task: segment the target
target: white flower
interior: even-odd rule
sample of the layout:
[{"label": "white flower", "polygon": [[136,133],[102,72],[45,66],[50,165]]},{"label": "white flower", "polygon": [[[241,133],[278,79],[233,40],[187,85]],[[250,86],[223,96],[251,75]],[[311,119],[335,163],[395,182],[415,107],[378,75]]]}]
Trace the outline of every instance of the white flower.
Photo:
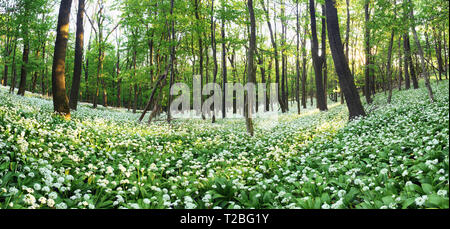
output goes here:
[{"label": "white flower", "polygon": [[344,195],[346,195],[346,191],[344,190],[339,190],[338,192],[338,196],[339,198],[343,198]]},{"label": "white flower", "polygon": [[36,200],[34,196],[30,194],[26,194],[23,200],[26,204],[31,205],[35,204]]},{"label": "white flower", "polygon": [[164,194],[162,197],[164,201],[169,201],[170,200],[170,196],[168,194]]},{"label": "white flower", "polygon": [[408,175],[408,171],[406,170],[404,170],[402,174],[403,178],[404,177]]},{"label": "white flower", "polygon": [[330,205],[329,205],[326,203],[325,202],[322,206],[322,209],[330,209]]},{"label": "white flower", "polygon": [[46,204],[47,203],[47,199],[45,197],[41,197],[40,196],[39,201],[41,204]]},{"label": "white flower", "polygon": [[62,202],[63,203],[56,204],[55,208],[56,206],[56,209],[67,209],[67,205],[66,204]]},{"label": "white flower", "polygon": [[425,194],[424,196],[420,197],[417,197],[415,200],[415,202],[417,206],[421,206],[425,203],[428,198]]},{"label": "white flower", "polygon": [[56,192],[53,192],[48,195],[49,197],[49,199],[53,199],[53,200],[57,199],[58,196]]},{"label": "white flower", "polygon": [[35,186],[33,186],[35,190],[39,191],[40,189],[41,191],[41,185],[37,183],[35,184],[33,185]]},{"label": "white flower", "polygon": [[437,193],[438,195],[443,197],[447,197],[447,192],[448,194],[447,190],[439,190]]},{"label": "white flower", "polygon": [[56,202],[52,199],[48,199],[47,201],[47,205],[50,207],[53,207],[55,203]]}]

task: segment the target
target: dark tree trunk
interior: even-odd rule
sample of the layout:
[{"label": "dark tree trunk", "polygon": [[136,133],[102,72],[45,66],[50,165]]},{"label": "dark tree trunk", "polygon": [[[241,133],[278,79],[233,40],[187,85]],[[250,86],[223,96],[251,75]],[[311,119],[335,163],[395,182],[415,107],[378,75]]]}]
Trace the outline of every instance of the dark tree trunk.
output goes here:
[{"label": "dark tree trunk", "polygon": [[302,42],[302,84],[302,104],[304,109],[308,108],[307,107],[307,70],[306,63],[307,65],[306,53],[306,35],[307,29],[305,25],[304,30],[304,34]]},{"label": "dark tree trunk", "polygon": [[222,87],[222,118],[225,118],[226,116],[226,93],[227,73],[227,67],[226,60],[227,56],[226,52],[225,33],[225,21],[226,20],[222,19],[222,26],[221,30],[222,42],[222,80],[223,78]]},{"label": "dark tree trunk", "polygon": [[[198,35],[199,55],[199,64],[200,64],[199,68],[200,74],[200,83],[201,81],[200,88],[200,104],[203,104],[203,95],[202,95],[204,76],[204,68],[203,64],[204,64],[203,46],[203,42],[201,30],[200,28],[196,28],[198,29]],[[201,21],[199,11],[199,1],[201,0],[194,0],[195,6],[195,15],[197,22],[197,27],[201,26]],[[209,62],[208,55],[207,57],[207,63],[206,63],[208,66]],[[205,119],[205,117],[202,112],[202,118]],[[207,75],[208,74],[208,70],[206,70]]]},{"label": "dark tree trunk", "polygon": [[402,44],[401,46],[402,40],[402,36],[399,36],[398,41],[398,47],[399,63],[399,67],[398,84],[398,90],[400,91],[402,87],[403,72],[402,63],[403,65],[402,48]]},{"label": "dark tree trunk", "polygon": [[27,68],[29,56],[29,42],[27,38],[25,38],[25,43],[23,49],[22,63],[21,72],[20,82],[19,86],[18,95],[20,95],[24,96],[25,94],[26,87],[27,73]]},{"label": "dark tree trunk", "polygon": [[[213,70],[213,83],[215,84],[217,80],[218,67],[217,58],[217,52],[215,34],[215,29],[214,10],[214,0],[212,0],[211,11],[211,43],[213,54],[214,69]],[[215,114],[215,109],[214,111],[213,109],[212,117],[212,123],[215,123],[216,119]],[[214,102],[212,105],[213,108],[214,109]]]},{"label": "dark tree trunk", "polygon": [[70,11],[72,0],[61,0],[61,2],[58,19],[57,30],[52,71],[52,91],[53,97],[54,111],[62,115],[66,118],[70,118],[70,110],[69,103],[68,99],[66,95],[65,76],[65,63],[67,44],[69,33],[69,27]]},{"label": "dark tree trunk", "polygon": [[371,62],[370,64],[371,56],[371,52],[370,54],[371,49],[370,42],[370,27],[369,29],[370,18],[369,5],[370,1],[369,0],[365,0],[364,8],[365,10],[365,56],[366,60],[365,67],[365,88],[364,93],[366,98],[366,102],[369,104],[373,103],[372,102],[371,95],[371,85],[370,72],[370,68]]},{"label": "dark tree trunk", "polygon": [[338,18],[337,11],[334,5],[336,1],[332,0],[326,0],[326,13],[328,33],[330,46],[337,74],[338,74],[340,85],[344,93],[348,108],[349,112],[349,119],[351,120],[359,116],[364,116],[366,115],[363,107],[361,103],[360,98],[355,85],[353,76],[351,74],[346,57],[344,53],[340,34]]},{"label": "dark tree trunk", "polygon": [[4,61],[4,69],[2,83],[3,86],[7,86],[8,76],[8,67],[9,63],[8,59],[11,53],[11,42],[12,38],[8,35],[7,34],[6,43]]},{"label": "dark tree trunk", "polygon": [[410,89],[411,85],[410,80],[410,75],[409,68],[411,59],[410,48],[409,36],[408,34],[404,34],[403,36],[404,50],[405,54],[404,61],[405,81],[405,88],[406,90]]},{"label": "dark tree trunk", "polygon": [[[39,74],[38,70],[35,70],[34,75],[32,79],[31,92],[34,93],[35,93],[36,88],[37,84],[37,82]],[[40,47],[38,47],[36,51],[35,59],[39,59],[40,55]]]},{"label": "dark tree trunk", "polygon": [[47,94],[46,85],[47,71],[46,54],[46,47],[47,43],[45,40],[43,43],[42,49],[43,55],[42,57],[44,68],[42,71],[41,83],[41,87],[42,95],[46,95]]},{"label": "dark tree trunk", "polygon": [[[327,107],[325,102],[326,98],[325,97],[322,73],[323,68],[324,58],[323,51],[321,56],[318,55],[319,45],[317,37],[316,22],[315,0],[310,0],[310,6],[311,27],[312,45],[311,49],[314,69],[315,73],[316,95],[317,105],[320,111],[326,111]],[[326,48],[327,47],[322,47],[322,50]],[[323,36],[322,39],[326,39]]]},{"label": "dark tree trunk", "polygon": [[[171,88],[174,82],[174,77],[175,71],[174,73],[175,53],[175,45],[173,44],[176,40],[175,29],[175,19],[171,18],[171,30],[170,34],[171,38],[170,39],[172,43],[171,47],[170,52],[170,75],[169,88]],[[170,105],[172,101],[172,95],[169,94],[169,98],[167,106],[167,119],[168,123],[170,123],[172,118],[171,116]],[[171,17],[173,15],[174,5],[174,0],[171,0],[170,13]]]},{"label": "dark tree trunk", "polygon": [[[280,77],[279,62],[278,47],[275,39],[270,20],[269,13],[266,7],[265,6],[264,0],[260,0],[261,4],[262,5],[265,12],[267,22],[269,30],[272,46],[274,50],[275,68],[276,77],[275,82],[276,80],[277,85],[280,85]],[[284,102],[281,95],[281,91],[277,89],[278,93],[277,94],[279,103],[283,113],[287,112],[286,111],[284,104]]]},{"label": "dark tree trunk", "polygon": [[411,88],[410,87],[410,81],[412,81],[413,87],[415,89],[419,88],[418,83],[417,76],[415,71],[414,64],[412,58],[411,50],[410,39],[408,34],[406,34],[405,38],[404,36],[405,44],[405,51],[407,62],[408,67],[409,65],[410,72],[409,70],[410,79],[407,80],[407,89]]},{"label": "dark tree trunk", "polygon": [[440,82],[442,79],[442,74],[444,71],[443,67],[442,52],[442,46],[441,42],[440,33],[436,33],[435,29],[434,28],[435,40],[435,46],[437,62],[438,62],[439,80]]},{"label": "dark tree trunk", "polygon": [[16,56],[17,44],[17,40],[14,44],[13,52],[12,69],[12,78],[10,90],[10,93],[14,93],[16,82],[17,75],[16,64]]},{"label": "dark tree trunk", "polygon": [[387,69],[388,87],[389,92],[388,97],[388,103],[391,103],[392,95],[392,90],[393,86],[391,72],[391,61],[393,45],[394,42],[395,30],[392,30],[391,35],[388,52],[387,65]]},{"label": "dark tree trunk", "polygon": [[84,16],[85,0],[78,0],[77,26],[76,33],[75,51],[74,70],[71,89],[70,94],[69,105],[72,110],[77,110],[77,108],[79,93],[80,84],[82,69],[83,53],[84,39],[84,35],[83,20]]},{"label": "dark tree trunk", "polygon": [[295,93],[297,104],[297,113],[300,114],[301,112],[300,90],[300,43],[300,22],[299,18],[300,14],[299,5],[299,1],[297,1],[296,4],[296,29],[297,35],[296,37],[297,41],[296,60],[296,93]]},{"label": "dark tree trunk", "polygon": [[434,96],[430,83],[429,77],[427,71],[426,73],[426,68],[424,55],[423,50],[418,37],[415,27],[414,14],[413,9],[413,5],[411,1],[412,0],[408,0],[411,8],[410,11],[411,29],[413,33],[414,38],[421,60],[421,66],[425,81],[425,85],[427,89],[429,98],[430,98],[431,102],[434,102]]},{"label": "dark tree trunk", "polygon": [[[253,6],[253,0],[248,0],[247,3],[248,3],[248,7],[250,19],[250,37],[248,53],[248,83],[252,83],[255,84],[256,82],[256,74],[254,66],[254,55],[256,48],[256,24]],[[249,104],[254,104],[250,102],[251,97],[247,95],[245,110],[246,118],[246,122],[247,132],[252,136],[254,135],[254,131],[251,112],[252,110],[253,109],[249,108]]]}]

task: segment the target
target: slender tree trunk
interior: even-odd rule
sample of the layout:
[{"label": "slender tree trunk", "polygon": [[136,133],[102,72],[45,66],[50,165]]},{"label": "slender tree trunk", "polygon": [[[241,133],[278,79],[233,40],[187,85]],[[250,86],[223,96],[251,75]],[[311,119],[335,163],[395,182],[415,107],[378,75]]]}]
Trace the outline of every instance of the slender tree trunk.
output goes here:
[{"label": "slender tree trunk", "polygon": [[7,86],[8,76],[8,70],[9,60],[8,60],[11,53],[11,42],[12,38],[8,34],[6,38],[5,54],[4,59],[4,69],[2,83],[3,86]]},{"label": "slender tree trunk", "polygon": [[409,89],[410,87],[410,82],[411,80],[413,84],[413,88],[416,89],[419,87],[413,61],[412,58],[411,50],[410,39],[408,34],[406,34],[405,36],[404,34],[405,53],[405,57],[407,62],[405,63],[407,69],[409,66],[409,76],[406,80],[406,88]]},{"label": "slender tree trunk", "polygon": [[[175,72],[174,72],[175,52],[175,45],[172,44],[176,41],[175,30],[175,21],[172,17],[171,22],[171,31],[170,35],[171,37],[170,39],[172,43],[170,52],[170,75],[169,88],[171,88],[174,82],[174,77]],[[172,118],[171,116],[170,105],[172,101],[172,95],[169,94],[169,98],[167,106],[167,119],[168,123],[170,123]],[[171,0],[170,14],[171,16],[173,15],[174,5],[174,0]]]},{"label": "slender tree trunk", "polygon": [[[199,53],[199,61],[200,67],[199,65],[200,77],[200,83],[201,81],[200,88],[200,104],[203,104],[203,95],[202,95],[204,76],[204,65],[203,67],[204,61],[203,42],[201,30],[199,27],[201,26],[201,21],[199,11],[199,1],[201,0],[194,0],[195,6],[195,15],[197,24],[196,24],[198,32],[197,33],[198,37]],[[205,117],[204,114],[202,112],[202,118],[204,121]],[[209,64],[208,54],[207,56],[207,65]],[[206,70],[207,75],[208,74],[208,70]]]},{"label": "slender tree trunk", "polygon": [[299,1],[297,1],[296,4],[296,27],[297,35],[296,37],[297,41],[296,60],[296,91],[295,96],[296,94],[297,108],[297,113],[300,114],[301,112],[300,90],[300,43],[300,22],[299,17],[300,13],[299,6]]},{"label": "slender tree trunk", "polygon": [[[34,93],[35,93],[36,87],[37,85],[38,75],[39,77],[38,72],[39,74],[38,70],[35,70],[34,75],[32,79],[31,92]],[[40,47],[38,47],[35,54],[35,58],[36,60],[40,58]]]},{"label": "slender tree trunk", "polygon": [[394,42],[395,30],[392,30],[391,35],[388,52],[387,65],[387,69],[388,87],[389,92],[388,97],[388,102],[390,105],[392,98],[392,90],[393,86],[391,72],[391,61],[393,45]]},{"label": "slender tree trunk", "polygon": [[439,81],[443,80],[442,79],[442,73],[444,72],[443,68],[442,51],[442,47],[440,35],[441,34],[437,33],[435,29],[433,29],[434,31],[435,43],[436,57],[438,63],[439,77]]},{"label": "slender tree trunk", "polygon": [[[21,73],[20,82],[19,86],[18,95],[24,96],[25,94],[26,87],[27,73],[27,68],[29,56],[29,43],[28,38],[25,38],[25,43],[23,49],[22,62]],[[26,35],[24,36],[29,36],[27,35]]]},{"label": "slender tree trunk", "polygon": [[73,72],[72,86],[70,93],[69,105],[72,110],[77,110],[78,99],[79,93],[80,83],[82,71],[82,67],[84,43],[84,35],[83,20],[84,16],[85,0],[78,0],[77,26],[76,34],[75,49],[74,74]]},{"label": "slender tree trunk", "polygon": [[[324,60],[324,51],[321,56],[318,55],[319,45],[317,37],[316,22],[315,0],[310,0],[310,6],[311,27],[312,45],[311,49],[314,69],[315,73],[316,95],[317,105],[320,111],[326,111],[327,107],[325,102],[326,98],[325,97],[322,73]],[[322,50],[323,50],[327,47],[322,46]],[[326,39],[323,35],[321,39]]]},{"label": "slender tree trunk", "polygon": [[398,49],[399,63],[399,67],[398,84],[398,90],[400,91],[402,88],[403,69],[402,66],[403,61],[402,52],[402,44],[401,46],[402,40],[402,36],[399,36],[398,41]]},{"label": "slender tree trunk", "polygon": [[326,13],[325,4],[322,4],[322,34],[321,38],[322,46],[323,69],[323,85],[324,91],[323,89],[324,97],[324,103],[326,108],[327,106],[327,98],[328,80],[328,74],[327,61],[327,57],[326,50],[327,52],[326,39],[327,39],[326,32],[326,16],[325,18]]},{"label": "slender tree trunk", "polygon": [[16,55],[17,45],[17,41],[15,41],[14,44],[13,52],[12,69],[12,80],[11,82],[10,93],[14,93],[16,82],[17,75],[16,66]]},{"label": "slender tree trunk", "polygon": [[46,58],[46,47],[47,43],[45,40],[43,43],[42,50],[43,54],[42,58],[43,62],[43,67],[44,67],[42,71],[41,84],[41,89],[42,95],[46,95],[47,91],[46,90],[47,67]]},{"label": "slender tree trunk", "polygon": [[62,115],[66,118],[70,118],[70,110],[69,103],[68,99],[66,95],[65,76],[65,63],[67,44],[69,33],[69,25],[70,11],[72,0],[61,0],[61,2],[58,19],[57,30],[52,71],[52,91],[53,97],[54,111]]},{"label": "slender tree trunk", "polygon": [[410,89],[410,74],[409,70],[411,55],[410,55],[409,36],[408,34],[404,34],[403,37],[404,50],[405,54],[404,61],[405,81],[405,88],[406,90]]},{"label": "slender tree trunk", "polygon": [[444,51],[443,49],[444,53],[444,59],[445,71],[444,69],[446,79],[448,79],[448,71],[449,67],[448,58],[448,54],[447,39],[446,41],[447,36],[445,32],[445,30],[442,31],[443,35],[443,41]]},{"label": "slender tree trunk", "polygon": [[[250,37],[248,53],[248,83],[252,83],[255,84],[256,82],[256,74],[254,66],[254,55],[256,48],[256,24],[253,6],[253,0],[248,0],[247,3],[248,3],[248,7],[250,18]],[[251,97],[247,95],[245,110],[246,118],[246,122],[247,132],[252,136],[254,136],[254,130],[252,118],[252,108],[249,108],[249,106],[252,106]]]},{"label": "slender tree trunk", "polygon": [[[211,11],[211,45],[213,53],[213,60],[214,64],[213,75],[213,84],[216,84],[217,78],[218,69],[217,56],[217,52],[215,34],[215,29],[214,10],[214,0],[212,0]],[[216,120],[214,106],[214,102],[212,105],[213,109],[212,118],[212,123],[215,123]]]},{"label": "slender tree trunk", "polygon": [[[272,24],[271,24],[268,10],[265,6],[264,0],[260,0],[261,4],[262,5],[265,12],[267,24],[269,29],[270,37],[273,49],[274,49],[275,69],[276,76],[275,82],[276,80],[277,85],[280,85],[280,77],[279,62],[278,47],[275,39],[273,30],[272,29]],[[277,89],[278,101],[279,103],[283,113],[285,113],[286,112],[283,99],[282,100],[281,91]]]},{"label": "slender tree trunk", "polygon": [[365,92],[366,102],[371,105],[372,101],[370,88],[371,89],[370,68],[371,62],[370,64],[371,57],[370,53],[371,49],[370,42],[370,30],[369,26],[370,20],[370,15],[369,8],[370,0],[365,0],[364,8],[365,10],[365,55],[366,59],[365,68]]},{"label": "slender tree trunk", "polygon": [[91,47],[91,35],[89,36],[89,40],[88,49],[86,54],[85,69],[85,85],[86,83],[85,92],[85,96],[86,100],[84,101],[89,101],[89,58],[88,54],[90,53]]},{"label": "slender tree trunk", "polygon": [[351,120],[359,116],[364,116],[366,115],[354,82],[354,78],[351,74],[346,57],[344,53],[340,34],[338,18],[337,11],[335,7],[335,0],[326,0],[326,13],[328,33],[329,41],[334,63],[341,87],[343,90],[349,112],[349,119]]},{"label": "slender tree trunk", "polygon": [[222,19],[222,26],[221,30],[222,42],[222,77],[223,81],[222,90],[222,118],[225,118],[226,116],[226,93],[227,73],[227,67],[226,60],[227,56],[226,52],[225,33],[225,21],[226,20]]},{"label": "slender tree trunk", "polygon": [[429,99],[430,97],[431,102],[434,102],[434,95],[431,87],[428,73],[426,72],[426,68],[424,55],[423,50],[418,37],[415,27],[414,15],[413,6],[411,0],[407,0],[409,1],[410,8],[411,6],[410,13],[411,27],[419,54],[421,61],[422,72],[423,72],[425,80],[425,85],[428,91]]},{"label": "slender tree trunk", "polygon": [[304,109],[308,108],[307,107],[307,70],[306,63],[307,65],[306,52],[306,40],[307,34],[306,36],[307,28],[305,25],[304,30],[302,44],[302,87],[302,104]]}]

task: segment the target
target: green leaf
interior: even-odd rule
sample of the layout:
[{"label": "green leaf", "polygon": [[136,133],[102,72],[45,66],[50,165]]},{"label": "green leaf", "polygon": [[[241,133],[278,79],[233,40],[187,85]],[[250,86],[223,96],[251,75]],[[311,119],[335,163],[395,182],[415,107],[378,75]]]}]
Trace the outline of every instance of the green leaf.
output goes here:
[{"label": "green leaf", "polygon": [[433,192],[433,188],[432,185],[428,184],[424,183],[426,184],[422,184],[422,188],[426,195],[427,194],[431,194]]}]

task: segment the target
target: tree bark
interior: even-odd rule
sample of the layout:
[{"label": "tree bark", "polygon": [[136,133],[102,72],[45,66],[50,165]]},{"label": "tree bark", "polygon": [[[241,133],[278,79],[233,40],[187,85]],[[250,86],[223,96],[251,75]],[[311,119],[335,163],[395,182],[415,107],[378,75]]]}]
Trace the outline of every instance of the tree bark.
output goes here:
[{"label": "tree bark", "polygon": [[411,29],[413,33],[414,37],[421,61],[421,66],[425,81],[425,85],[427,89],[428,93],[428,95],[432,103],[434,102],[434,95],[431,87],[428,73],[426,71],[426,66],[425,62],[424,53],[417,34],[415,27],[414,15],[413,6],[411,0],[408,0],[411,8],[410,11]]},{"label": "tree bark", "polygon": [[369,6],[370,0],[365,0],[364,8],[365,10],[365,56],[366,60],[365,67],[365,91],[364,89],[367,104],[371,104],[372,103],[371,94],[371,85],[370,72],[370,68],[371,62],[370,64],[371,57],[370,52],[371,54],[370,37],[370,27],[369,29],[370,17]]},{"label": "tree bark", "polygon": [[53,97],[54,111],[66,118],[70,118],[70,110],[69,103],[68,99],[66,95],[65,76],[65,62],[67,45],[69,33],[69,26],[70,12],[72,0],[61,0],[61,2],[58,19],[57,30],[57,34],[56,38],[52,71],[52,91]]},{"label": "tree bark", "polygon": [[226,93],[227,73],[227,69],[226,56],[227,56],[226,52],[225,33],[225,19],[222,19],[222,26],[221,30],[222,42],[222,80],[223,78],[222,87],[222,118],[225,118],[226,116]]},{"label": "tree bark", "polygon": [[[256,82],[256,74],[254,66],[254,55],[256,48],[256,24],[253,6],[253,0],[248,0],[247,3],[248,3],[248,7],[250,20],[250,34],[248,54],[248,83],[252,83],[255,84]],[[254,136],[254,130],[252,118],[252,108],[249,108],[249,104],[254,104],[252,103],[251,102],[251,97],[247,96],[245,108],[246,122],[247,132],[252,136]]]},{"label": "tree bark", "polygon": [[296,93],[295,93],[297,104],[297,113],[300,114],[301,112],[300,90],[300,43],[300,22],[299,18],[300,14],[299,5],[299,1],[297,1],[296,4],[296,30],[297,34],[296,39],[297,43],[296,58]]},{"label": "tree bark", "polygon": [[82,68],[83,55],[84,37],[83,18],[84,16],[85,0],[78,0],[77,24],[75,47],[74,73],[73,74],[72,85],[70,93],[69,105],[72,110],[77,110],[77,108],[81,78]]},{"label": "tree bark", "polygon": [[[25,94],[26,87],[27,73],[27,68],[29,56],[29,42],[28,38],[25,38],[24,41],[25,43],[23,48],[22,63],[21,71],[20,82],[19,86],[18,95],[24,96]],[[29,35],[24,35],[27,36]]]},{"label": "tree bark", "polygon": [[[215,29],[214,10],[214,0],[212,0],[211,11],[211,22],[210,20],[211,26],[211,45],[213,53],[213,60],[214,64],[213,75],[213,84],[215,84],[217,80],[218,67],[217,58],[217,51],[215,33]],[[212,117],[212,123],[215,123],[216,119],[215,114],[215,109],[214,111],[213,109]],[[214,102],[212,105],[213,108],[214,109]]]},{"label": "tree bark", "polygon": [[388,97],[388,102],[390,105],[392,98],[392,90],[393,86],[391,72],[391,61],[393,45],[394,41],[395,31],[394,28],[391,33],[391,35],[388,52],[387,65],[387,69],[388,87],[389,92]]},{"label": "tree bark", "polygon": [[[271,22],[270,21],[268,9],[265,6],[264,0],[260,0],[262,6],[264,10],[266,16],[266,20],[268,25],[272,46],[274,50],[275,68],[276,78],[275,80],[278,86],[277,86],[279,89],[280,81],[280,76],[279,61],[278,48],[274,35]],[[286,112],[283,99],[282,98],[281,94],[281,90],[277,90],[278,92],[278,101],[283,113],[285,113]]]},{"label": "tree bark", "polygon": [[359,116],[364,116],[366,115],[363,107],[361,103],[360,98],[355,86],[353,77],[351,74],[346,57],[344,53],[340,34],[337,10],[334,5],[335,5],[335,0],[326,0],[326,13],[328,33],[329,41],[334,63],[339,79],[340,85],[344,93],[345,98],[349,112],[349,119],[351,120]]},{"label": "tree bark", "polygon": [[[318,54],[319,46],[318,42],[316,26],[316,19],[315,2],[314,0],[310,0],[310,7],[309,5],[310,10],[311,24],[311,31],[312,41],[311,48],[313,63],[315,74],[316,91],[316,95],[317,105],[320,111],[326,111],[327,107],[325,102],[326,98],[325,97],[322,73],[324,60],[324,51],[320,57]],[[323,50],[327,47],[322,47],[322,51]],[[321,38],[324,39],[324,37]]]}]

